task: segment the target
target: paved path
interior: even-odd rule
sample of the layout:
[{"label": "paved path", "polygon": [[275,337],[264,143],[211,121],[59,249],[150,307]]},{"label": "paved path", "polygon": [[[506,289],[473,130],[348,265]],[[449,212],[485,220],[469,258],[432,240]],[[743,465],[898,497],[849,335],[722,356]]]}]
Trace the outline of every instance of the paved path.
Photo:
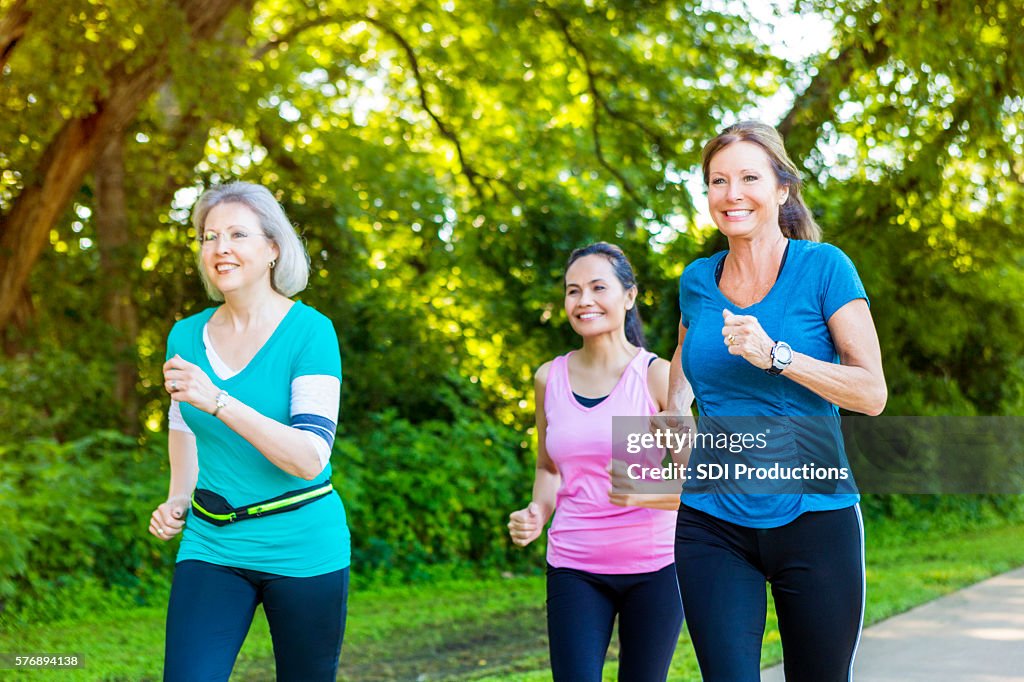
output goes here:
[{"label": "paved path", "polygon": [[[865,629],[856,659],[854,681],[859,682],[1024,682],[1024,567],[951,594]],[[762,682],[784,682],[781,665],[762,671]]]}]

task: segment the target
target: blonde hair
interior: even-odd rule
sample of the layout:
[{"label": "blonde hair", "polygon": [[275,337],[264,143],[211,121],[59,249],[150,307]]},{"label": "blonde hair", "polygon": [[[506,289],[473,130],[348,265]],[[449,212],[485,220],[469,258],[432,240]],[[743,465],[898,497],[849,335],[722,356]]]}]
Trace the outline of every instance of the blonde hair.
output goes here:
[{"label": "blonde hair", "polygon": [[755,144],[762,148],[769,158],[779,185],[788,187],[789,192],[787,200],[780,206],[779,223],[782,232],[786,237],[817,242],[821,240],[822,232],[801,197],[801,181],[798,169],[786,152],[782,137],[774,127],[757,121],[743,121],[728,127],[705,145],[701,153],[703,178],[706,186],[709,181],[709,168],[711,159],[721,150],[733,143],[743,141]]}]

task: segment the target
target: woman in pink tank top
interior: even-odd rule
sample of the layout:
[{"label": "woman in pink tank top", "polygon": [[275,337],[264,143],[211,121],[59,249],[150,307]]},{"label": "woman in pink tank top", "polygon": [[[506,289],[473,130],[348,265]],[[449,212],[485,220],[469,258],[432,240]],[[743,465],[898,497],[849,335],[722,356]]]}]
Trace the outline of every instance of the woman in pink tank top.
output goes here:
[{"label": "woman in pink tank top", "polygon": [[653,415],[667,407],[669,363],[646,350],[636,302],[637,288],[631,265],[619,247],[601,242],[572,252],[565,273],[565,309],[574,330],[582,337],[583,347],[544,364],[535,375],[538,454],[532,500],[527,507],[510,514],[509,531],[514,543],[523,547],[539,537],[552,513],[558,510],[547,535],[547,612],[552,671],[555,682],[599,682],[615,619],[619,616],[619,681],[664,682],[682,625],[683,613],[674,564],[674,532],[679,493],[640,496],[612,493],[609,469],[612,459],[612,417]]}]

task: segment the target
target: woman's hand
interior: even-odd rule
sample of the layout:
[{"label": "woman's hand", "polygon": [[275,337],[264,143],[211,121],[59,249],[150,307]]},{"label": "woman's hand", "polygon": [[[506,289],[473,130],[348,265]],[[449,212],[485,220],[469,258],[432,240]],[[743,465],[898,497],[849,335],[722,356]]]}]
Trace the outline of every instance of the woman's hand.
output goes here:
[{"label": "woman's hand", "polygon": [[167,541],[181,532],[185,524],[185,518],[188,506],[188,500],[184,498],[172,498],[158,506],[152,513],[149,528],[149,533],[162,540]]},{"label": "woman's hand", "polygon": [[201,368],[176,355],[163,365],[164,383],[165,388],[174,400],[187,403],[198,409],[211,414],[216,408],[216,400],[219,390]]},{"label": "woman's hand", "polygon": [[684,433],[690,430],[690,424],[693,418],[689,415],[677,410],[664,410],[650,416],[649,425],[649,433],[656,434],[659,432],[676,431]]},{"label": "woman's hand", "polygon": [[679,505],[682,485],[681,480],[638,480],[630,476],[627,463],[613,458],[608,468],[611,485],[608,495],[609,503],[623,507],[641,507],[665,510],[677,510]]},{"label": "woman's hand", "polygon": [[747,315],[735,315],[725,308],[723,314],[724,325],[722,329],[723,338],[730,354],[742,357],[756,367],[766,370],[772,366],[771,352],[775,342],[764,331],[756,317]]},{"label": "woman's hand", "polygon": [[528,507],[511,513],[509,517],[508,529],[512,540],[515,545],[522,547],[526,546],[539,537],[543,530],[546,520],[539,504],[535,502],[531,502]]},{"label": "woman's hand", "polygon": [[620,506],[641,506],[639,503],[642,497],[641,482],[634,479],[628,475],[628,467],[627,463],[613,457],[606,469],[609,473],[610,487],[607,497],[611,503]]}]

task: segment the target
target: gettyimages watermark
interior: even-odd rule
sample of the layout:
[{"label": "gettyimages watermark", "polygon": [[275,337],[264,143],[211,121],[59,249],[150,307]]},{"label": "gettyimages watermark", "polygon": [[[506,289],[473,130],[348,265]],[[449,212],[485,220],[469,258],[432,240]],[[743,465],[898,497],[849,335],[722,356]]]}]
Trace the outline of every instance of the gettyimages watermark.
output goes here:
[{"label": "gettyimages watermark", "polygon": [[[668,428],[652,425],[648,432],[630,431],[626,434],[625,458],[617,453],[625,468],[626,477],[634,481],[680,480],[684,482],[689,480],[708,481],[736,479],[741,481],[846,479],[850,476],[848,468],[827,468],[811,462],[797,467],[784,466],[782,461],[766,461],[772,430],[770,425],[761,432],[754,433],[738,431],[724,432],[699,431],[690,426]],[[751,457],[736,457],[737,461],[704,461],[691,466],[675,460],[683,453],[691,453],[695,450],[702,452],[712,451],[738,455],[747,454]],[[663,452],[669,453],[669,460],[657,463],[657,455]],[[654,455],[636,460],[636,456],[652,451]]]},{"label": "gettyimages watermark", "polygon": [[887,494],[1018,494],[1024,491],[1024,417],[700,417],[670,428],[650,417],[615,417],[613,423],[613,492],[676,493],[683,484],[688,492],[715,494],[845,494],[857,492]]}]

